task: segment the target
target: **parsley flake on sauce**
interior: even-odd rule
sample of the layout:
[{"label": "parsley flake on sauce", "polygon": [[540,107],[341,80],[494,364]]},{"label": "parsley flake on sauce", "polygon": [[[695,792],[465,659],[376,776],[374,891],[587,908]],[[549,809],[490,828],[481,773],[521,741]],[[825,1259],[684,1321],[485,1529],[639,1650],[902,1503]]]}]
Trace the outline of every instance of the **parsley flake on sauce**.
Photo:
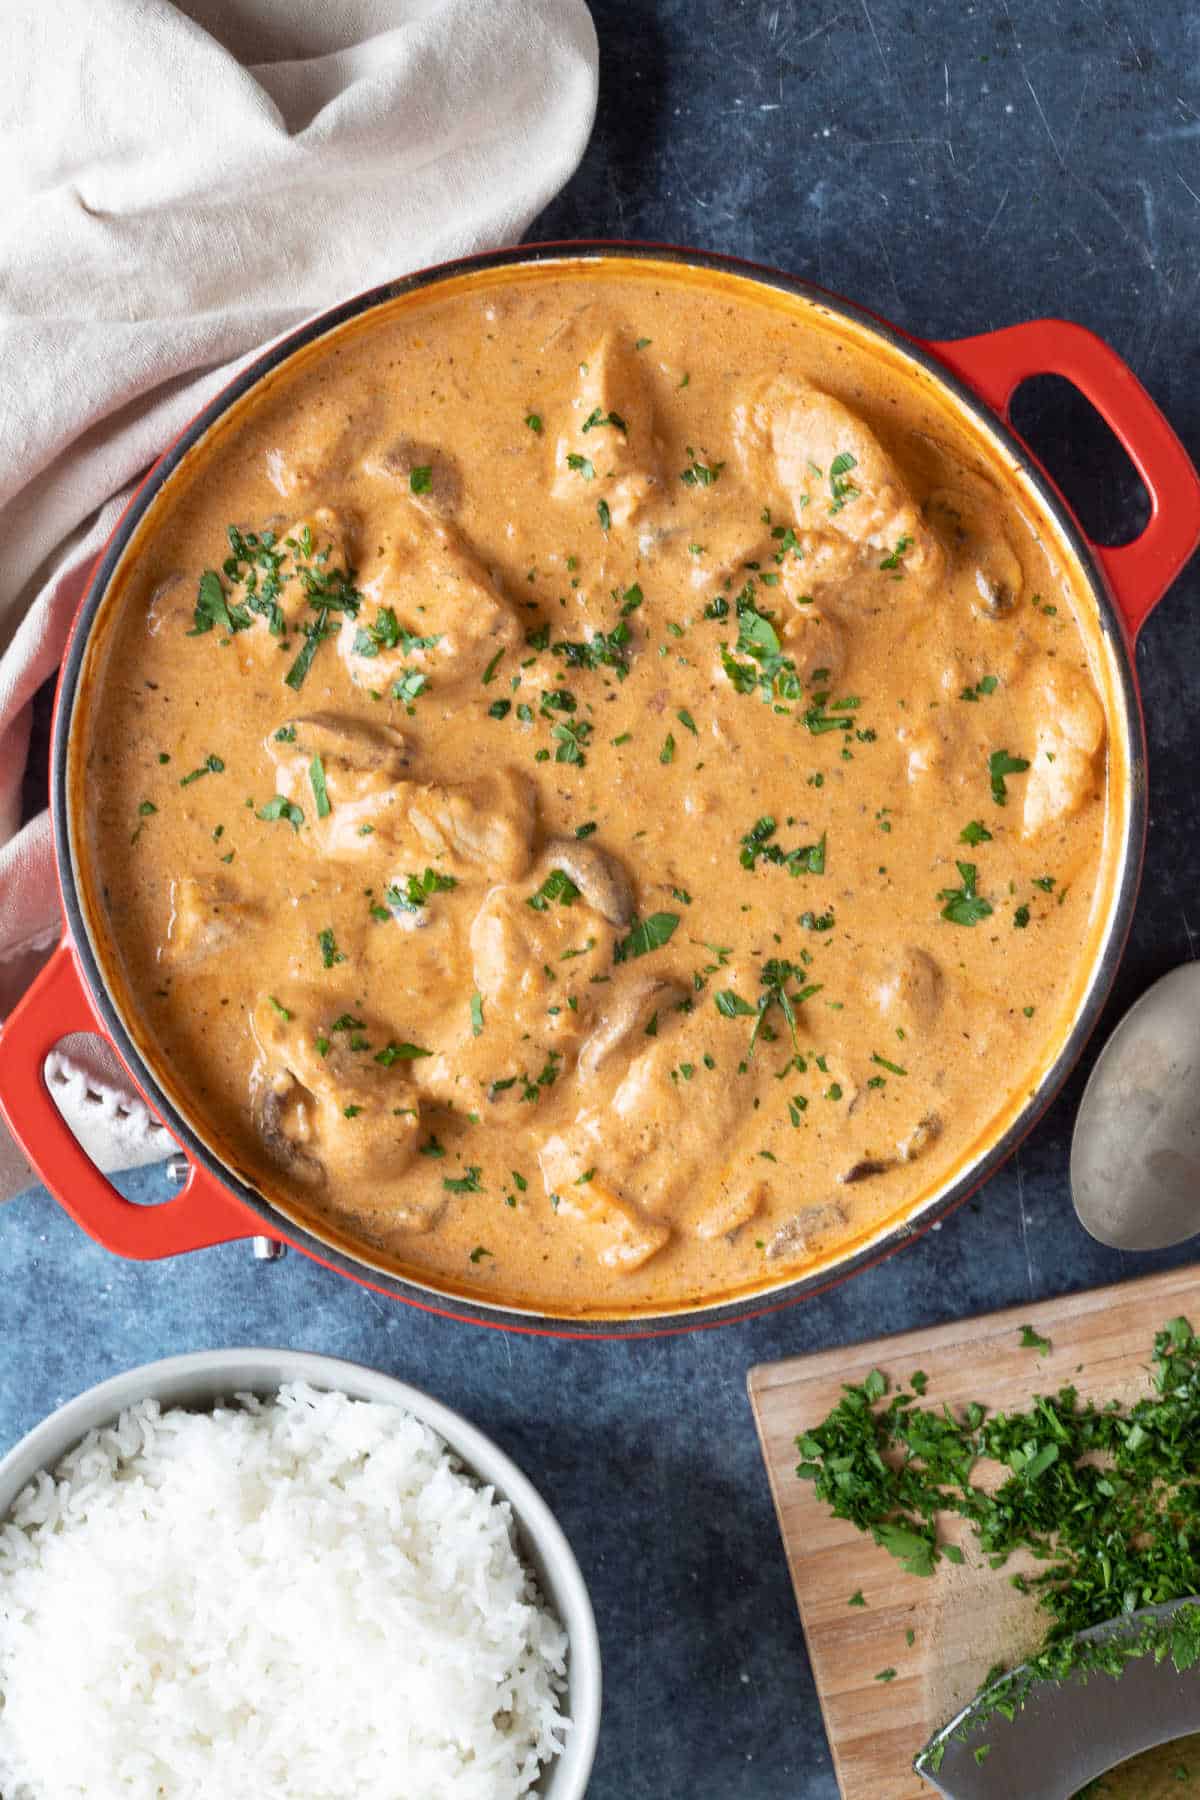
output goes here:
[{"label": "parsley flake on sauce", "polygon": [[482,1034],[484,1027],[483,999],[479,991],[475,989],[470,998],[470,1016],[473,1036],[477,1037]]},{"label": "parsley flake on sauce", "polygon": [[1010,755],[1007,749],[992,752],[988,759],[988,766],[993,798],[997,805],[1005,805],[1007,801],[1007,790],[1005,777],[1026,772],[1031,765],[1027,759]]},{"label": "parsley flake on sauce", "polygon": [[285,820],[290,823],[294,831],[298,832],[304,822],[304,814],[302,809],[281,795],[276,794],[264,807],[258,810],[256,816],[261,820],[268,821]]},{"label": "parsley flake on sauce", "polygon": [[619,963],[641,956],[664,946],[672,937],[680,921],[680,915],[667,912],[657,912],[635,925],[626,938],[618,942],[614,951],[614,960]]},{"label": "parsley flake on sauce", "polygon": [[443,1177],[443,1188],[448,1192],[459,1194],[483,1192],[480,1165],[469,1165],[465,1176],[460,1178]]},{"label": "parsley flake on sauce", "polygon": [[220,773],[225,771],[225,764],[221,758],[213,754],[209,754],[201,765],[180,779],[179,786],[186,787],[210,773]]},{"label": "parsley flake on sauce", "polygon": [[315,799],[318,818],[328,817],[332,809],[328,794],[324,767],[322,757],[318,753],[309,765],[309,776]]},{"label": "parsley flake on sauce", "polygon": [[415,495],[426,493],[432,489],[432,465],[422,465],[413,468],[410,472],[409,481],[410,491]]},{"label": "parsley flake on sauce", "polygon": [[581,475],[584,480],[590,482],[595,478],[595,470],[593,462],[588,458],[579,453],[572,452],[567,454],[566,460],[568,468]]},{"label": "parsley flake on sauce", "polygon": [[990,902],[977,893],[977,865],[958,861],[957,866],[962,882],[961,888],[941,890],[937,897],[946,903],[942,908],[941,917],[954,924],[964,926],[973,926],[993,913],[993,908]]},{"label": "parsley flake on sauce", "polygon": [[431,1057],[434,1053],[430,1050],[407,1042],[397,1043],[391,1040],[383,1050],[375,1054],[374,1061],[389,1069],[396,1061],[412,1061]]}]

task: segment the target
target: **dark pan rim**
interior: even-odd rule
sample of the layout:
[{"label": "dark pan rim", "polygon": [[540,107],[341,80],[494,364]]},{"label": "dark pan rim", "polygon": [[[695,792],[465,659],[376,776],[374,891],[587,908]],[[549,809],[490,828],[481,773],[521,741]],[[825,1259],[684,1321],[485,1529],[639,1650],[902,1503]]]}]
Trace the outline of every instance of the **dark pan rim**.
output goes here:
[{"label": "dark pan rim", "polygon": [[[264,1230],[337,1272],[438,1316],[534,1334],[567,1337],[634,1338],[670,1335],[760,1316],[829,1290],[939,1224],[995,1172],[1046,1112],[1077,1061],[1108,996],[1125,945],[1139,885],[1147,819],[1145,734],[1129,638],[1093,552],[1064,498],[1005,421],[943,364],[931,348],[877,315],[800,277],[737,258],[684,247],[615,240],[564,240],[489,252],[434,266],[368,290],[303,325],[249,364],[193,420],[150,470],[102,552],[77,613],[58,685],[51,751],[51,805],[57,865],[65,919],[97,1016],[152,1106],[179,1144],[263,1223]],[[735,275],[795,297],[854,324],[899,353],[954,397],[1036,493],[1085,578],[1105,637],[1112,642],[1129,762],[1127,832],[1119,875],[1109,905],[1109,922],[1072,1027],[1033,1093],[998,1139],[920,1210],[842,1260],[774,1287],[729,1300],[652,1312],[576,1318],[465,1298],[396,1274],[345,1253],[290,1219],[218,1158],[177,1110],[132,1038],[112,998],[80,900],[66,777],[71,723],[92,626],[125,550],[162,487],[199,440],[237,402],[297,353],[348,322],[409,292],[473,271],[550,262],[597,262],[614,259],[663,263]]]}]

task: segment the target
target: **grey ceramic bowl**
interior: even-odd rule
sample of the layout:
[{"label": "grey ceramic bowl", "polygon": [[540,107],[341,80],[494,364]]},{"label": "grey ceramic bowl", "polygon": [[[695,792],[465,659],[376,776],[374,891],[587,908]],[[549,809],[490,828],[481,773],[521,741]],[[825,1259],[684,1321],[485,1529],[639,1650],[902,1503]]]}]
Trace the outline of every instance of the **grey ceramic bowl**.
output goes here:
[{"label": "grey ceramic bowl", "polygon": [[163,1405],[205,1409],[242,1391],[269,1396],[284,1382],[301,1379],[314,1387],[402,1407],[431,1426],[469,1471],[511,1504],[522,1555],[569,1636],[566,1714],[572,1723],[563,1754],[545,1770],[535,1792],[547,1800],[584,1800],[598,1738],[602,1686],[598,1637],[589,1596],[571,1547],[544,1501],[519,1469],[474,1425],[416,1388],[358,1364],[314,1354],[284,1350],[237,1348],[183,1355],[134,1368],[92,1388],[65,1404],[32,1430],[0,1462],[0,1521],[38,1470],[51,1468],[92,1429],[112,1422],[122,1410],[148,1397]]}]

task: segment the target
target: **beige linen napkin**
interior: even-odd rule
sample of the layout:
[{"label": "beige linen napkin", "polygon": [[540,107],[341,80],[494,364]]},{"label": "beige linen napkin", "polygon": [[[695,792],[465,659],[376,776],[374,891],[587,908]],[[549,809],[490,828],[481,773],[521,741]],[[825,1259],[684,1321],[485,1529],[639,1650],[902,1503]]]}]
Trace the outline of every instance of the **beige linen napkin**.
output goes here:
[{"label": "beige linen napkin", "polygon": [[[58,932],[50,832],[45,814],[22,827],[19,807],[33,693],[55,668],[92,563],[138,475],[248,355],[308,315],[410,269],[518,239],[576,168],[591,129],[598,87],[596,37],[584,0],[320,0],[8,0],[0,18],[0,540],[0,1018],[11,1008]],[[126,1167],[164,1155],[164,1135],[123,1089],[113,1061],[77,1049],[54,1061],[52,1091],[103,1167]],[[0,1199],[26,1185],[30,1171],[11,1143],[0,1140]]]}]

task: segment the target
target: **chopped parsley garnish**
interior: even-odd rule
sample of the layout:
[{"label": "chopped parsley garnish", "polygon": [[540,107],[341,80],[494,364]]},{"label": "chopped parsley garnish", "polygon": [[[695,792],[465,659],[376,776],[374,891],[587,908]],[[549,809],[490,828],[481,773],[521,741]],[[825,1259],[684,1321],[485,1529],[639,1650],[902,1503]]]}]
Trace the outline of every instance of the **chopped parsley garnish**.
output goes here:
[{"label": "chopped parsley garnish", "polygon": [[1044,877],[1033,878],[1033,885],[1038,888],[1047,893],[1051,893],[1056,885],[1056,879],[1049,876],[1042,876]]},{"label": "chopped parsley garnish", "polygon": [[485,1247],[481,1245],[476,1245],[469,1254],[469,1261],[473,1264],[479,1264],[483,1258],[494,1258],[493,1253]]},{"label": "chopped parsley garnish", "polygon": [[860,490],[854,483],[846,479],[849,472],[857,466],[857,459],[849,452],[840,452],[830,464],[829,475],[831,496],[828,508],[829,515],[836,515],[851,501],[860,496]]},{"label": "chopped parsley garnish", "polygon": [[272,1007],[279,1016],[286,1022],[291,1022],[294,1014],[280,1002],[273,994],[269,994],[267,997]]},{"label": "chopped parsley garnish", "polygon": [[686,486],[707,488],[715,484],[725,466],[723,461],[710,464],[706,464],[697,460],[694,452],[689,445],[687,453],[692,460],[680,474],[680,479]]},{"label": "chopped parsley garnish", "polygon": [[753,1056],[759,1036],[763,1032],[767,1014],[772,1007],[778,1005],[789,1028],[793,1050],[797,1048],[795,1008],[820,991],[820,984],[807,983],[794,993],[787,993],[787,984],[793,980],[804,980],[804,967],[785,959],[771,958],[764,964],[760,973],[762,988],[756,1007],[757,1018],[750,1038],[749,1055]]},{"label": "chopped parsley garnish", "polygon": [[[721,658],[724,671],[737,692],[747,694],[759,690],[765,702],[799,699],[802,689],[793,661],[785,656],[771,617],[754,605],[755,583],[749,579],[735,601],[739,635],[735,646],[721,645]],[[723,600],[705,608],[706,616],[725,617],[729,608]],[[748,664],[737,661],[737,656],[750,657]]]},{"label": "chopped parsley garnish", "polygon": [[285,820],[290,823],[294,831],[298,832],[304,822],[304,814],[302,809],[281,795],[276,794],[264,807],[258,810],[256,816],[261,820],[268,821]]},{"label": "chopped parsley garnish", "polygon": [[657,912],[635,925],[625,939],[618,941],[614,951],[614,960],[619,963],[638,957],[664,946],[672,937],[680,921],[680,915],[667,912]]},{"label": "chopped parsley garnish", "polygon": [[323,966],[327,969],[346,961],[345,955],[338,950],[334,932],[332,928],[324,928],[317,933],[317,939],[322,957]]},{"label": "chopped parsley garnish", "polygon": [[513,704],[507,699],[498,699],[490,704],[487,710],[487,714],[491,719],[502,720],[509,715]]},{"label": "chopped parsley garnish", "polygon": [[543,431],[543,421],[541,416],[534,412],[526,414],[524,421],[527,427],[536,435],[541,435]]},{"label": "chopped parsley garnish", "polygon": [[673,762],[676,748],[675,741],[673,734],[668,733],[659,754],[659,760],[661,764],[669,764]]},{"label": "chopped parsley garnish", "polygon": [[385,891],[384,898],[388,907],[395,911],[414,913],[421,911],[434,893],[453,891],[458,886],[457,879],[427,866],[423,875],[412,873],[388,885]]},{"label": "chopped parsley garnish", "polygon": [[581,475],[584,480],[589,482],[594,479],[595,471],[593,461],[579,453],[568,453],[566,459],[568,468]]},{"label": "chopped parsley garnish", "polygon": [[441,640],[443,634],[417,635],[402,627],[393,608],[381,606],[377,611],[375,623],[357,627],[353,644],[354,654],[366,657],[376,657],[381,650],[391,650],[398,647],[407,655],[416,650],[433,649]]},{"label": "chopped parsley garnish", "polygon": [[432,487],[432,470],[431,465],[422,465],[413,468],[410,473],[409,480],[410,491],[416,496],[430,491]]},{"label": "chopped parsley garnish", "polygon": [[599,407],[596,407],[583,422],[581,429],[583,433],[605,427],[611,427],[616,429],[627,436],[628,430],[625,420],[612,409],[606,416],[602,414]]},{"label": "chopped parsley garnish", "polygon": [[1036,1350],[1041,1355],[1048,1354],[1052,1348],[1052,1341],[1048,1338],[1037,1333],[1032,1326],[1025,1324],[1020,1329],[1020,1348]]},{"label": "chopped parsley garnish", "polygon": [[977,893],[977,868],[973,863],[957,862],[957,866],[962,882],[961,888],[941,890],[937,897],[946,903],[942,908],[941,917],[949,922],[963,926],[973,926],[993,913],[993,908],[990,902]]},{"label": "chopped parsley garnish", "polygon": [[470,1016],[473,1036],[477,1037],[482,1034],[484,1027],[483,1000],[479,991],[475,989],[470,998]]},{"label": "chopped parsley garnish", "polygon": [[324,766],[321,756],[317,754],[309,765],[309,776],[315,799],[317,815],[320,819],[329,816],[331,809],[331,803],[328,794]]},{"label": "chopped parsley garnish", "polygon": [[687,709],[679,709],[675,715],[682,725],[695,736],[699,735],[698,730],[693,717]]},{"label": "chopped parsley garnish", "polygon": [[999,684],[998,678],[991,675],[985,675],[974,687],[968,686],[961,690],[960,699],[967,702],[977,702],[984,696],[990,695],[995,692]]},{"label": "chopped parsley garnish", "polygon": [[396,1061],[412,1061],[431,1057],[434,1053],[430,1050],[411,1043],[390,1041],[383,1050],[375,1054],[374,1061],[389,1069]]},{"label": "chopped parsley garnish", "polygon": [[760,860],[784,867],[793,878],[806,874],[825,874],[826,834],[816,843],[786,851],[774,839],[777,828],[775,818],[764,814],[741,840],[740,863],[744,868],[753,870]]},{"label": "chopped parsley garnish", "polygon": [[1007,800],[1006,776],[1022,773],[1029,769],[1030,764],[1027,759],[1012,756],[1005,749],[994,752],[989,756],[988,765],[992,794],[997,805],[1005,805]]},{"label": "chopped parsley garnish", "polygon": [[504,654],[503,647],[496,652],[487,665],[481,679],[483,685],[489,685],[494,678]]},{"label": "chopped parsley garnish", "polygon": [[481,1167],[477,1165],[469,1165],[465,1176],[458,1178],[443,1177],[443,1188],[448,1192],[459,1194],[482,1192]]},{"label": "chopped parsley garnish", "polygon": [[580,890],[563,869],[556,868],[551,870],[537,891],[527,899],[527,904],[533,911],[546,912],[554,902],[569,906],[580,896]]},{"label": "chopped parsley garnish", "polygon": [[905,1068],[885,1058],[877,1053],[872,1053],[871,1062],[898,1076],[906,1076],[908,1072]]},{"label": "chopped parsley garnish", "polygon": [[879,566],[880,571],[898,571],[898,577],[904,573],[900,567],[902,559],[912,546],[913,540],[910,536],[900,536],[893,550],[880,561]]},{"label": "chopped parsley garnish", "polygon": [[584,765],[586,759],[584,752],[593,728],[590,722],[583,720],[554,723],[551,734],[558,742],[554,760],[560,764]]},{"label": "chopped parsley garnish", "polygon": [[217,773],[224,772],[225,764],[221,758],[213,754],[209,754],[201,765],[179,780],[179,787],[186,787],[210,773]]},{"label": "chopped parsley garnish", "polygon": [[1029,926],[1031,914],[1028,905],[1022,904],[1015,909],[1012,922],[1015,929],[1024,929]]},{"label": "chopped parsley garnish", "polygon": [[978,820],[971,820],[959,834],[959,842],[964,843],[973,847],[985,842],[992,841],[994,835]]},{"label": "chopped parsley garnish", "polygon": [[602,499],[597,502],[597,517],[602,532],[607,536],[611,527],[611,512],[607,501]]},{"label": "chopped parsley garnish", "polygon": [[406,668],[400,677],[393,683],[391,691],[392,697],[402,702],[411,714],[416,698],[428,687],[428,678],[423,672]]},{"label": "chopped parsley garnish", "polygon": [[574,834],[577,839],[583,839],[593,834],[598,828],[595,821],[588,821],[575,828]]},{"label": "chopped parsley garnish", "polygon": [[600,632],[582,641],[561,641],[554,644],[553,653],[564,658],[570,667],[594,669],[605,667],[613,669],[619,680],[624,680],[628,672],[627,650],[632,634],[629,626],[622,619],[609,633]]}]

